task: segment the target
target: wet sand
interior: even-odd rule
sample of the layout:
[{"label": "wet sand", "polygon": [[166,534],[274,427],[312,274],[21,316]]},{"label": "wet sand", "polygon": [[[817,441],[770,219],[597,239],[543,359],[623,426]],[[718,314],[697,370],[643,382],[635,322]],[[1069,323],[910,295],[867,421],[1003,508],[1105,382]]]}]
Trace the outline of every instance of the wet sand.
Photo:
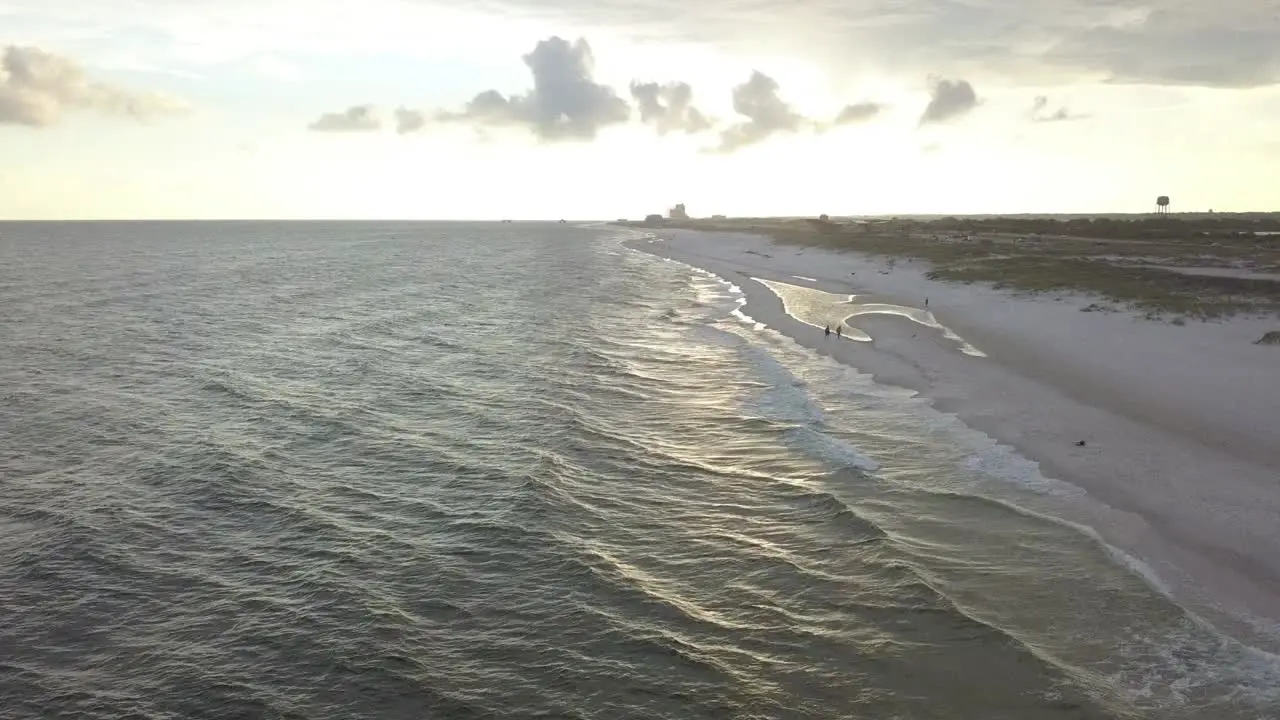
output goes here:
[{"label": "wet sand", "polygon": [[[893,264],[856,254],[782,245],[759,235],[662,230],[659,242],[635,242],[632,246],[708,270],[741,286],[748,297],[742,312],[805,345],[873,375],[878,381],[915,390],[946,412],[1039,463],[1043,474],[1070,484],[1055,504],[1055,515],[1087,528],[1140,561],[1134,569],[1186,607],[1232,635],[1266,650],[1280,649],[1280,457],[1280,382],[1280,351],[1251,343],[1274,323],[1253,319],[1178,327],[1122,313],[1080,313],[1093,299],[1078,297],[1018,297],[979,286],[951,285],[927,280],[923,265]],[[856,298],[848,322],[854,340],[825,336],[819,323],[801,321],[786,312],[777,283]],[[953,333],[926,326],[899,311],[866,313],[867,306],[892,305],[923,313],[927,296],[928,315]]]}]

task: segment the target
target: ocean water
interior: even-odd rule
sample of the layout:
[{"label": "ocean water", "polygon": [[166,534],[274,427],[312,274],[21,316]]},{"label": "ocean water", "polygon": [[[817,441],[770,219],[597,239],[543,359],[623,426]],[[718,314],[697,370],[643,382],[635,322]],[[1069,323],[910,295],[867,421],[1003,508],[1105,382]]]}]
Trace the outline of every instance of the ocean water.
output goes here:
[{"label": "ocean water", "polygon": [[0,718],[1017,718],[1280,718],[1280,665],[1275,657],[1227,638],[1171,602],[1142,568],[1088,534],[1033,513],[1035,495],[1062,491],[1026,461],[900,391],[812,353],[741,313],[741,291],[707,273],[627,248],[632,230],[545,224],[279,223],[80,223],[0,225]]}]

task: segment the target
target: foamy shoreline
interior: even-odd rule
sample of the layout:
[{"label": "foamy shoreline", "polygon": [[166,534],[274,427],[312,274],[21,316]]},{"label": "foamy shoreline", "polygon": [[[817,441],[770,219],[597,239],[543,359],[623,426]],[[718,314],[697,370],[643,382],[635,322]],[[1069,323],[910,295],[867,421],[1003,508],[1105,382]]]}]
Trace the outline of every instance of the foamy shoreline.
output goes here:
[{"label": "foamy shoreline", "polygon": [[[923,266],[813,248],[777,244],[769,238],[744,234],[662,230],[660,242],[634,241],[630,246],[710,271],[740,286],[747,295],[746,314],[805,345],[873,375],[877,381],[913,389],[944,411],[1040,463],[1043,473],[1083,490],[1078,499],[1062,501],[1059,517],[1094,529],[1106,541],[1143,561],[1173,596],[1229,633],[1273,651],[1280,645],[1280,410],[1280,349],[1251,344],[1276,323],[1246,319],[1181,327],[1143,320],[1127,314],[1081,313],[1089,298],[1023,298],[982,287],[944,284],[926,279]],[[870,336],[871,342],[840,341],[787,314],[778,295],[753,278],[842,294],[923,311],[924,298],[943,329],[891,314],[858,315],[849,324]],[[965,352],[944,330],[949,328],[988,357]]]}]

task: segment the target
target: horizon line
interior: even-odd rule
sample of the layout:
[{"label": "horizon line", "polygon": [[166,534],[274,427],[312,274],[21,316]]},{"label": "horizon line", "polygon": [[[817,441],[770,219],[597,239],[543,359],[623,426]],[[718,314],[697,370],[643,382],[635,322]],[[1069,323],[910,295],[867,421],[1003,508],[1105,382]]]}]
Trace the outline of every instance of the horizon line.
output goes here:
[{"label": "horizon line", "polygon": [[[148,217],[126,218],[0,218],[0,224],[47,223],[150,223],[173,222],[212,223],[287,222],[348,223],[383,222],[404,223],[472,223],[477,224],[550,223],[588,223],[611,224],[621,221],[644,222],[645,216],[641,215],[634,218],[415,218],[393,217],[373,218],[273,217],[213,218],[188,217],[184,218]],[[830,218],[873,218],[882,219],[921,217],[927,218],[1006,217],[1090,217],[1113,216],[1143,217],[1280,215],[1280,210],[1205,211],[1172,212],[1160,214],[1153,211],[1131,212],[1084,211],[1080,212],[912,212],[857,214],[828,214]],[[816,218],[819,214],[806,215],[732,215],[691,217],[683,221],[716,220],[782,220]]]}]

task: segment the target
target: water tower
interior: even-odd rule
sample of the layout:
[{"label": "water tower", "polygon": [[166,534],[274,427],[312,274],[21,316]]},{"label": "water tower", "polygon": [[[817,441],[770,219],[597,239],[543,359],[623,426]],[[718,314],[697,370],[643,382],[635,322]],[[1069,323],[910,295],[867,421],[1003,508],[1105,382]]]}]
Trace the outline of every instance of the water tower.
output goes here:
[{"label": "water tower", "polygon": [[1168,214],[1170,201],[1169,197],[1162,195],[1157,198],[1156,203],[1156,213],[1161,215]]}]

